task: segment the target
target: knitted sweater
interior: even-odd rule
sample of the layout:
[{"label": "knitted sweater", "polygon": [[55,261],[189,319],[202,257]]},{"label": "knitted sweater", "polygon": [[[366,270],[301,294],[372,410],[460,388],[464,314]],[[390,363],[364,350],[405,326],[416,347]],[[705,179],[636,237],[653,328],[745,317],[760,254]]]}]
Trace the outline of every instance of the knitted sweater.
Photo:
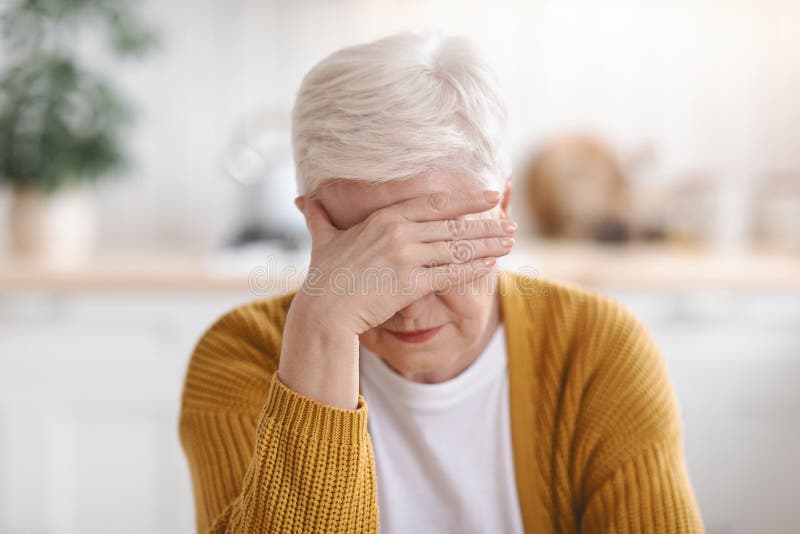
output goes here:
[{"label": "knitted sweater", "polygon": [[[683,459],[680,414],[662,356],[647,328],[633,313],[612,298],[564,282],[501,272],[498,286],[507,345],[512,443],[517,491],[526,533],[692,533],[704,530]],[[293,294],[251,301],[225,314],[202,335],[194,350],[184,384],[180,422],[180,436],[192,477],[198,532],[276,532],[377,532],[379,522],[375,465],[367,426],[368,406],[362,395],[355,410],[345,410],[315,402],[286,387],[276,376],[284,323]]]}]

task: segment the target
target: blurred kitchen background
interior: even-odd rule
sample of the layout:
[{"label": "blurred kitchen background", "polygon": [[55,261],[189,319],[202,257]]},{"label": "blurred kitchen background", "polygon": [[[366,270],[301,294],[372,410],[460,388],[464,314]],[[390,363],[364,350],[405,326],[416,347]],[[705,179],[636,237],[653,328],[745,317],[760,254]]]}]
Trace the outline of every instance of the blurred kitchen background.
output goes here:
[{"label": "blurred kitchen background", "polygon": [[307,264],[308,246],[304,223],[291,204],[296,192],[289,140],[289,113],[302,76],[315,62],[336,49],[403,30],[435,30],[472,37],[493,64],[508,95],[514,162],[514,211],[523,233],[506,267],[580,284],[611,295],[628,305],[652,330],[666,358],[683,412],[687,460],[708,533],[800,533],[796,504],[800,477],[800,1],[545,1],[167,0],[0,0],[5,25],[0,46],[0,351],[0,533],[194,532],[191,487],[176,432],[179,399],[186,362],[199,335],[220,315],[237,304],[292,288]]}]

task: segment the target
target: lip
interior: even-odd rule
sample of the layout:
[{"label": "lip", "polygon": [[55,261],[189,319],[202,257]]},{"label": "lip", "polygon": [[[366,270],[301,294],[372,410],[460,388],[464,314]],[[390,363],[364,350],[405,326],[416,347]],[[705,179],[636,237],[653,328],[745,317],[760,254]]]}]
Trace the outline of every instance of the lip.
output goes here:
[{"label": "lip", "polygon": [[442,329],[444,325],[441,325],[433,328],[410,331],[399,331],[387,330],[388,332],[401,341],[409,343],[422,343],[431,339]]}]

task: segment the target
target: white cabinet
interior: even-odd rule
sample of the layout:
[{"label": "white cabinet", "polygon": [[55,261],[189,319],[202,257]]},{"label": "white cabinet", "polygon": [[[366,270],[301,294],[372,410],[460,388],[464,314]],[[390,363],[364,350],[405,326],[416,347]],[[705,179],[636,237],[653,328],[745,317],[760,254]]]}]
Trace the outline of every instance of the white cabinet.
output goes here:
[{"label": "white cabinet", "polygon": [[188,358],[198,337],[217,317],[236,304],[256,297],[247,293],[89,293],[85,294],[17,292],[0,296],[0,532],[91,533],[194,533],[193,504],[188,472],[177,434],[180,390]]}]

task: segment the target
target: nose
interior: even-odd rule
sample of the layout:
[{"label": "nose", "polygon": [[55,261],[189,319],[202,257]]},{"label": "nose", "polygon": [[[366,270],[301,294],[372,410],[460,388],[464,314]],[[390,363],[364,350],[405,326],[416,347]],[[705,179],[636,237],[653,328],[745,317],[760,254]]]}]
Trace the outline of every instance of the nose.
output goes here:
[{"label": "nose", "polygon": [[411,303],[397,312],[398,316],[408,320],[414,320],[420,318],[428,309],[434,299],[436,298],[434,293],[430,293],[425,296]]}]

